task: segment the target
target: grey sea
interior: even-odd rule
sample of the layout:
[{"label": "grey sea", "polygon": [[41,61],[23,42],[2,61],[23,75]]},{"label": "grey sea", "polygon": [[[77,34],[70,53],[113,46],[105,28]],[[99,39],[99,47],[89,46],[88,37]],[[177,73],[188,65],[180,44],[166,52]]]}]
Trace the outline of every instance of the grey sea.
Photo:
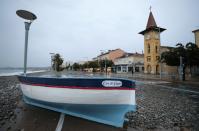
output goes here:
[{"label": "grey sea", "polygon": [[[23,68],[0,68],[0,76],[8,76],[19,75],[23,73]],[[47,68],[28,68],[27,71],[28,73],[41,72],[49,69]]]}]

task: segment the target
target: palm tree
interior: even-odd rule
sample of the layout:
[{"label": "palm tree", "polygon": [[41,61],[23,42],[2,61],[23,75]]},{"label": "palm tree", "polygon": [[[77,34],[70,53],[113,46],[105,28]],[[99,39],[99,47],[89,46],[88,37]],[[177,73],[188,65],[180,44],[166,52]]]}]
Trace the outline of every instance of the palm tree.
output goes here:
[{"label": "palm tree", "polygon": [[167,65],[174,66],[179,66],[180,64],[180,57],[183,57],[182,61],[183,67],[183,74],[185,74],[185,70],[186,66],[189,66],[190,68],[190,72],[192,76],[192,67],[195,66],[199,66],[199,48],[196,46],[197,45],[191,42],[188,43],[187,43],[185,47],[184,45],[180,43],[176,44],[176,48],[173,48],[172,50],[162,53],[162,57],[163,63],[164,61]]},{"label": "palm tree", "polygon": [[59,55],[58,53],[54,55],[52,60],[53,62],[53,69],[57,71],[62,71],[63,69],[59,66],[61,66],[63,62],[63,58],[61,58],[60,53]]},{"label": "palm tree", "polygon": [[193,66],[198,66],[199,64],[199,49],[196,44],[195,44],[191,42],[190,42],[186,44],[186,49],[187,59],[187,63],[190,67],[190,72],[192,75],[192,71],[191,71]]},{"label": "palm tree", "polygon": [[177,45],[176,43],[176,47],[174,53],[175,51],[180,59],[180,56],[184,58],[185,60],[186,58],[186,51],[184,45],[182,43],[178,43]]}]

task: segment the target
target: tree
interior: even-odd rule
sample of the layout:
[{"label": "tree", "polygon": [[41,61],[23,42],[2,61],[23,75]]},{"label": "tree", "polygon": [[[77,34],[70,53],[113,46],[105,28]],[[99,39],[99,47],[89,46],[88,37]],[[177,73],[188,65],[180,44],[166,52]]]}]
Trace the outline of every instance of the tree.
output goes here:
[{"label": "tree", "polygon": [[176,44],[176,46],[178,47],[174,48],[174,50],[177,54],[177,56],[179,56],[180,58],[180,56],[185,58],[186,56],[186,50],[183,44],[181,43]]},{"label": "tree", "polygon": [[91,61],[89,62],[88,63],[88,67],[91,68],[98,68],[99,66],[98,61]]},{"label": "tree", "polygon": [[190,70],[193,66],[199,66],[199,49],[196,44],[190,42],[186,44],[186,48],[187,62],[186,60],[187,64],[190,66]]},{"label": "tree", "polygon": [[83,70],[85,68],[88,68],[88,62],[85,62],[82,66]]},{"label": "tree", "polygon": [[106,60],[107,67],[112,67],[114,64],[112,60]]},{"label": "tree", "polygon": [[185,58],[186,56],[186,52],[184,47],[183,44],[179,43],[175,45],[177,46],[173,48],[172,48],[168,51],[162,53],[161,56],[161,61],[166,63],[167,65],[172,66],[179,66],[180,64],[180,57],[181,57]]},{"label": "tree", "polygon": [[61,59],[60,53],[59,55],[58,53],[54,55],[52,59],[53,65],[53,69],[57,71],[62,71],[63,69],[64,68],[60,67],[62,64],[64,60],[63,59],[62,57]]},{"label": "tree", "polygon": [[88,63],[88,67],[91,68],[93,68],[93,72],[96,72],[96,68],[99,68],[99,64],[98,61],[89,61]]},{"label": "tree", "polygon": [[104,59],[105,60],[101,60],[100,59],[99,64],[101,68],[102,71],[103,67],[104,69],[106,64],[106,68],[105,70],[107,70],[107,67],[112,67],[114,63],[112,62],[114,61],[110,60]]},{"label": "tree", "polygon": [[173,51],[165,51],[167,52],[163,52],[161,55],[161,61],[166,63],[167,65],[172,66],[179,66],[179,60],[177,56],[177,53]]},{"label": "tree", "polygon": [[76,71],[80,69],[80,64],[76,63],[73,64],[73,69]]},{"label": "tree", "polygon": [[199,48],[193,43],[190,42],[185,45],[187,46],[184,46],[184,45],[180,43],[176,44],[176,47],[173,48],[168,51],[161,54],[161,61],[166,63],[167,65],[172,66],[180,66],[180,57],[184,58],[183,59],[183,72],[185,75],[185,69],[188,65],[190,68],[190,69],[194,66],[199,66]]}]

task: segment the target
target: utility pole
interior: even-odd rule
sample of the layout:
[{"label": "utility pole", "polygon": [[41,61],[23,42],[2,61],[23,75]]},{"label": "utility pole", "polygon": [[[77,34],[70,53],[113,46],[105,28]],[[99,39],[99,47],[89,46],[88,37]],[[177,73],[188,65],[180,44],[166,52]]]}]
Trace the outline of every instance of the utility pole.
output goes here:
[{"label": "utility pole", "polygon": [[185,81],[185,71],[184,67],[185,67],[183,60],[184,59],[181,55],[180,57],[180,62],[179,73],[179,77],[181,81]]}]

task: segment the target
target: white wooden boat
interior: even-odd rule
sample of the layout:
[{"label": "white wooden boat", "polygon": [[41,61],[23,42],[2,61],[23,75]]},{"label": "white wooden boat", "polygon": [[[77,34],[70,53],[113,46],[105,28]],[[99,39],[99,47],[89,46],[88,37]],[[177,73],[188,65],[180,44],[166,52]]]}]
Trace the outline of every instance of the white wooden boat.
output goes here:
[{"label": "white wooden boat", "polygon": [[22,76],[18,76],[21,83],[21,87],[24,97],[25,102],[29,104],[41,107],[75,116],[102,123],[118,127],[122,127],[125,120],[125,114],[130,111],[136,111],[135,90],[135,83],[130,80],[110,78],[53,78]]}]

